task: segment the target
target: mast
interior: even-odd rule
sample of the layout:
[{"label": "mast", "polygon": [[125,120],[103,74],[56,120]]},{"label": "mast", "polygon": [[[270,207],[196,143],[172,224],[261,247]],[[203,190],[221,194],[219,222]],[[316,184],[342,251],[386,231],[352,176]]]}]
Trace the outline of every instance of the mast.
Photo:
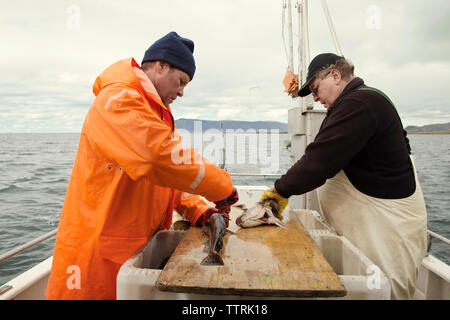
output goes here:
[{"label": "mast", "polygon": [[288,65],[290,69],[293,73],[294,70],[293,49],[293,41],[292,22],[292,13],[291,0],[287,0],[288,18],[288,40],[289,44],[288,57]]},{"label": "mast", "polygon": [[222,136],[223,141],[222,156],[222,163],[218,165],[219,167],[219,168],[227,170],[225,169],[226,161],[226,143],[225,138],[226,140],[225,134],[223,128],[223,121],[220,121],[220,129]]},{"label": "mast", "polygon": [[[299,79],[301,84],[306,82],[307,72],[307,68],[310,62],[309,36],[308,25],[308,0],[301,1],[297,1],[296,7],[297,7],[299,30]],[[304,110],[309,110],[313,109],[313,102],[311,96],[301,98],[300,106]]]}]

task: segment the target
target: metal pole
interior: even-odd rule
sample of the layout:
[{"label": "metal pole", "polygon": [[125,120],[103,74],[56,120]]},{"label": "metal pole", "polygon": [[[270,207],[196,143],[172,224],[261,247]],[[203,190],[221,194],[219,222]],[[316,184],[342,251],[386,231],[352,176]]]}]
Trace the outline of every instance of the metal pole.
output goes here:
[{"label": "metal pole", "polygon": [[287,1],[288,11],[288,33],[289,49],[289,53],[288,51],[289,57],[288,56],[289,62],[289,67],[292,73],[293,71],[294,73],[293,53],[293,41],[292,22],[292,13],[291,0],[289,0]]},{"label": "metal pole", "polygon": [[306,80],[307,73],[306,66],[306,62],[305,57],[306,59],[305,50],[306,46],[305,45],[306,36],[305,29],[305,17],[304,13],[305,7],[305,1],[302,1],[300,7],[299,16],[299,20],[300,24],[299,25],[301,37],[301,67],[302,77],[301,81],[303,84]]},{"label": "metal pole", "polygon": [[282,175],[280,174],[261,174],[243,173],[229,173],[230,176],[250,176],[267,177],[279,177]]},{"label": "metal pole", "polygon": [[299,33],[298,34],[298,66],[299,82],[303,82],[303,70],[302,65],[303,67],[302,54],[303,49],[302,45],[303,41],[302,40],[302,28],[301,7],[301,3],[297,0],[296,6],[297,10],[298,26]]},{"label": "metal pole", "polygon": [[10,258],[11,257],[16,255],[37,244],[52,237],[57,234],[57,229],[54,230],[35,239],[29,242],[1,255],[0,256],[0,262],[2,262]]},{"label": "metal pole", "polygon": [[223,128],[223,120],[222,122],[221,120],[220,125],[222,136],[223,142],[222,155],[222,159],[223,163],[218,166],[222,169],[226,168],[225,167],[226,163],[226,141],[225,134]]},{"label": "metal pole", "polygon": [[[303,63],[303,69],[304,79],[302,79],[302,83],[306,82],[307,69],[310,61],[309,50],[309,40],[308,17],[308,0],[304,0],[302,3],[302,23],[303,29],[302,27],[303,39],[303,53],[302,57]],[[303,97],[304,102],[304,106],[303,110],[313,110],[313,105],[312,96],[310,95],[304,98]]]},{"label": "metal pole", "polygon": [[[300,87],[306,77],[304,73],[304,69],[303,67],[304,63],[303,50],[304,50],[303,45],[303,41],[302,10],[302,3],[299,1],[297,1],[296,8],[297,8],[298,24],[298,32],[299,30],[298,37],[298,71],[299,79],[298,79]],[[302,109],[303,111],[305,108],[305,102],[304,98],[300,98],[299,105]]]},{"label": "metal pole", "polygon": [[306,71],[307,65],[309,65],[310,61],[310,57],[309,38],[308,19],[308,0],[304,0],[303,14],[304,24],[305,35],[304,38],[304,46],[305,60],[304,58],[305,64],[305,73]]},{"label": "metal pole", "polygon": [[432,237],[439,240],[448,245],[450,245],[450,240],[436,233],[429,230],[427,230],[428,234],[432,235],[430,236]]}]

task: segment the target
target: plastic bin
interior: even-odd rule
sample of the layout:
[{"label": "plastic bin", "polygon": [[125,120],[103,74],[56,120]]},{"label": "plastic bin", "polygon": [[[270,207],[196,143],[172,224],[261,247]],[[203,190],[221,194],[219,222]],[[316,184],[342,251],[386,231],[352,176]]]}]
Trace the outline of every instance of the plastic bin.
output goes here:
[{"label": "plastic bin", "polygon": [[161,231],[155,234],[149,241],[145,247],[139,250],[133,255],[121,266],[116,280],[117,290],[117,300],[124,300],[175,299],[180,299],[181,297],[174,293],[161,291],[156,288],[155,284],[163,268],[164,262],[169,258],[176,248],[179,242],[186,233],[182,231],[177,231],[169,230],[167,231]]},{"label": "plastic bin", "polygon": [[312,231],[319,230],[325,230],[331,233],[336,234],[335,230],[327,223],[317,211],[305,209],[291,209],[289,214],[295,214],[308,232],[311,234]]},{"label": "plastic bin", "polygon": [[[173,252],[185,233],[181,231],[168,230],[159,232],[152,237],[146,246],[138,251],[123,264],[117,276],[117,300],[136,299],[142,300],[151,299],[261,299],[272,299],[267,297],[207,295],[169,292],[161,291],[156,288],[155,284],[163,268],[165,263]],[[388,280],[381,271],[373,276],[367,274],[373,264],[356,248],[345,238],[336,235],[326,230],[314,230],[309,233],[321,250],[328,261],[343,283],[347,291],[347,296],[338,299],[390,299],[390,285]],[[272,298],[281,300],[280,296]],[[334,298],[321,298],[325,299],[336,299]]]},{"label": "plastic bin", "polygon": [[327,223],[317,211],[302,209],[296,210],[292,209],[290,214],[296,214],[300,221],[316,243],[344,285],[348,294],[344,297],[335,299],[390,299],[391,295],[391,287],[388,279],[384,273],[377,267],[357,248],[345,237],[337,235],[335,230]]},{"label": "plastic bin", "polygon": [[[184,231],[167,230],[156,233],[149,241],[146,246],[137,252],[124,263],[120,269],[116,280],[117,290],[117,300],[165,300],[200,299],[204,300],[213,299],[238,299],[242,296],[233,296],[209,295],[169,292],[159,290],[154,286],[165,264],[172,254],[185,233]],[[252,297],[245,297],[245,299],[252,299]],[[254,297],[254,299],[260,299],[260,297]]]},{"label": "plastic bin", "polygon": [[309,233],[321,250],[323,254],[344,285],[347,291],[347,295],[338,299],[382,300],[391,299],[391,288],[390,283],[385,274],[345,237],[337,235],[325,230],[314,230]]}]

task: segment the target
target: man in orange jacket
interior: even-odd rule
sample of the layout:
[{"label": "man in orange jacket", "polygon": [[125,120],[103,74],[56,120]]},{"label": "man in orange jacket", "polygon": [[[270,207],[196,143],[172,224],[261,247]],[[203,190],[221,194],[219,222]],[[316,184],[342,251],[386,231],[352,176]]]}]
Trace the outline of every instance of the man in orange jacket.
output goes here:
[{"label": "man in orange jacket", "polygon": [[[192,80],[195,70],[195,64],[193,56],[194,42],[172,32],[157,41],[146,51],[141,68],[133,58],[124,59],[111,65],[98,76],[92,89],[96,97],[85,119],[59,223],[53,258],[52,268],[46,291],[47,299],[116,299],[116,277],[120,267],[132,254],[145,245],[151,236],[159,230],[167,229],[171,226],[172,210],[176,210],[194,225],[200,226],[214,213],[219,212],[227,216],[231,205],[239,199],[228,173],[214,165],[191,148],[183,148],[169,106],[178,97],[182,97],[185,86]],[[196,195],[201,195],[216,204],[215,208],[209,206]]]}]

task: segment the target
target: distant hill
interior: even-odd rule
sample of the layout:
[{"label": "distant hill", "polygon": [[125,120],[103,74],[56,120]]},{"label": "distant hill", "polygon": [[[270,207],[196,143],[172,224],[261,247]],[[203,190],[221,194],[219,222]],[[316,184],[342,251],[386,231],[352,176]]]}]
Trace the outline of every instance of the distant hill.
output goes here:
[{"label": "distant hill", "polygon": [[[209,129],[216,129],[220,130],[222,125],[223,130],[232,129],[232,130],[241,129],[245,131],[250,129],[259,130],[271,130],[276,129],[282,131],[287,131],[288,127],[287,123],[272,121],[240,121],[230,120],[216,121],[212,120],[190,119],[183,118],[175,120],[176,128],[183,129],[190,131],[194,131],[194,122],[200,122],[202,130],[205,131]],[[404,129],[409,133],[450,133],[450,122],[446,123],[432,124],[421,126],[408,126]]]},{"label": "distant hill", "polygon": [[450,133],[450,122],[446,123],[436,124],[432,124],[421,126],[408,126],[404,129],[409,133]]},{"label": "distant hill", "polygon": [[215,121],[211,120],[189,119],[182,118],[174,121],[178,129],[184,129],[190,131],[194,131],[194,122],[201,122],[201,127],[203,131],[210,129],[216,129],[220,130],[222,125],[223,130],[232,129],[232,130],[241,129],[245,131],[250,129],[259,130],[273,130],[277,129],[281,131],[287,131],[288,125],[285,123],[273,121],[237,121],[231,120]]}]

